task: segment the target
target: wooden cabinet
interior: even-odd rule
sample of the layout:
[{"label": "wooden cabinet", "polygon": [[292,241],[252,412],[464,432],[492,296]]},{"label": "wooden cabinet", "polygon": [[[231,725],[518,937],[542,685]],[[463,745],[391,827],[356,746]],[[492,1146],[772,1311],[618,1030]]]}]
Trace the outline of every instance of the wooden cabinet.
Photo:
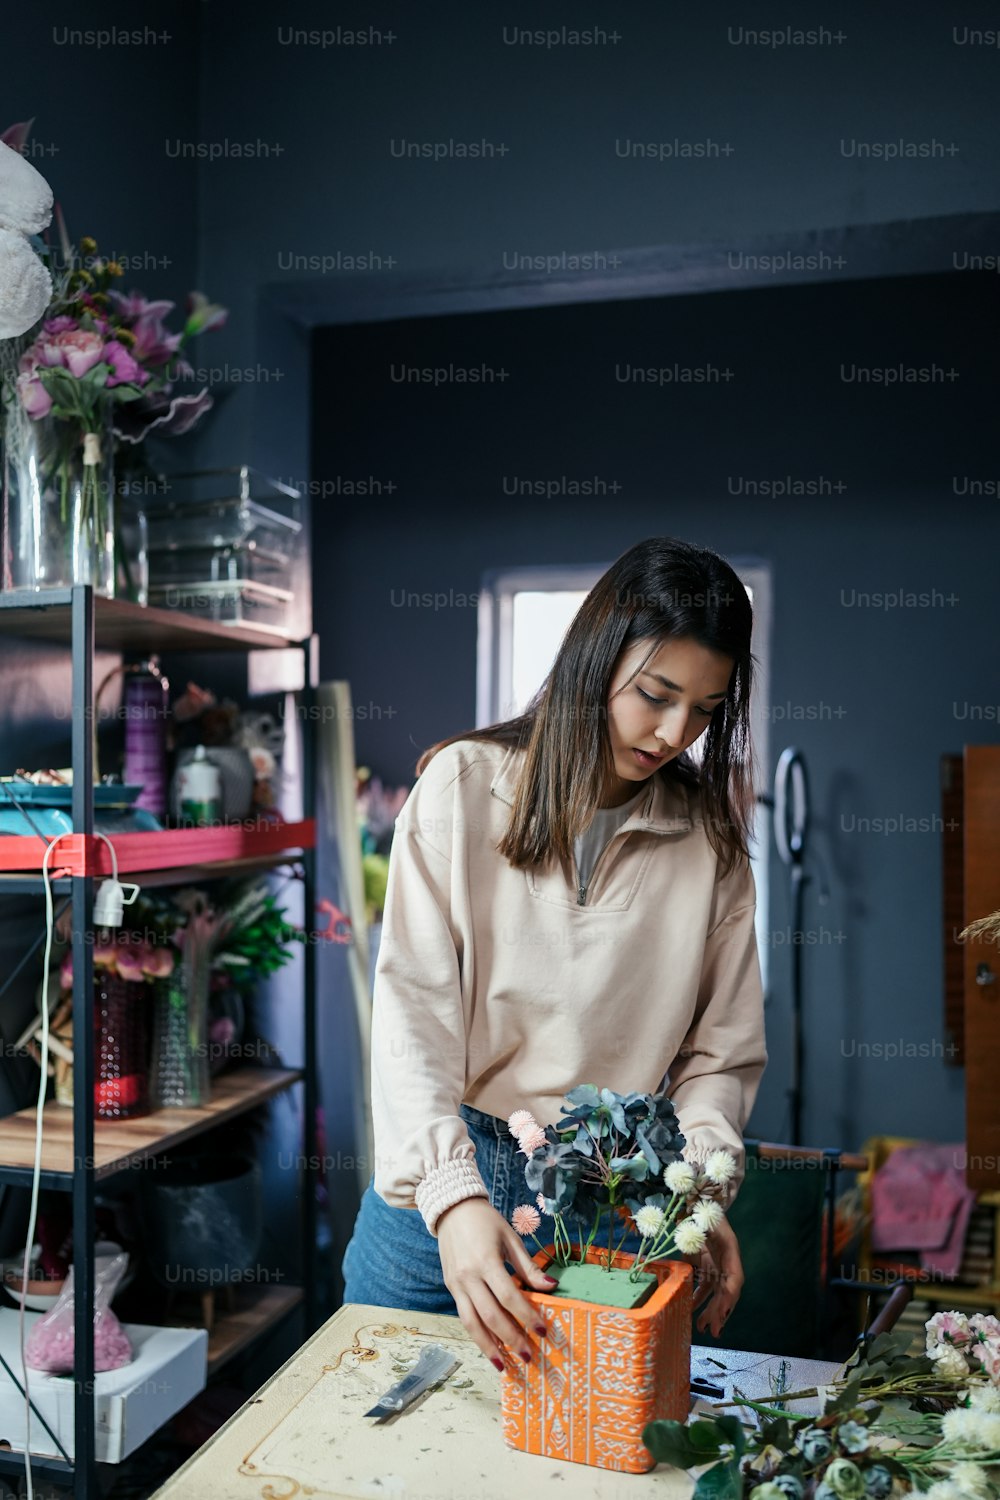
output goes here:
[{"label": "wooden cabinet", "polygon": [[[1000,945],[994,940],[968,938],[964,945],[964,1035],[965,1041],[967,1182],[980,1192],[995,1192],[1000,1186]],[[1000,746],[966,746],[963,773],[963,899],[965,923],[1000,910]]]},{"label": "wooden cabinet", "polygon": [[1000,946],[991,938],[970,938],[959,942],[959,933],[970,923],[1000,910],[1000,745],[970,745],[961,754],[941,757],[942,859],[946,1058],[965,1067],[967,1182],[980,1193],[1000,1193]]}]

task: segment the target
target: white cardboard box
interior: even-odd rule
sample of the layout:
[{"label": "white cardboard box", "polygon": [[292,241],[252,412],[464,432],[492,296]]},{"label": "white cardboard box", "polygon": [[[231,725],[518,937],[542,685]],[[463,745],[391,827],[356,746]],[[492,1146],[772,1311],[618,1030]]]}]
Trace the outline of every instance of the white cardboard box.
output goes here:
[{"label": "white cardboard box", "polygon": [[[127,1324],[123,1325],[133,1348],[133,1361],[117,1370],[98,1373],[95,1377],[96,1412],[95,1441],[97,1461],[119,1463],[206,1386],[208,1333],[202,1329],[179,1329]],[[70,1456],[74,1456],[74,1389],[72,1377],[29,1370],[29,1396]],[[0,1441],[8,1442],[15,1451],[25,1450],[25,1399],[0,1365]],[[19,1311],[3,1307],[0,1311],[0,1352],[23,1386],[24,1382],[18,1331]],[[51,1438],[35,1415],[30,1413],[31,1449],[33,1454],[60,1456]],[[25,1312],[25,1341],[42,1313]]]}]

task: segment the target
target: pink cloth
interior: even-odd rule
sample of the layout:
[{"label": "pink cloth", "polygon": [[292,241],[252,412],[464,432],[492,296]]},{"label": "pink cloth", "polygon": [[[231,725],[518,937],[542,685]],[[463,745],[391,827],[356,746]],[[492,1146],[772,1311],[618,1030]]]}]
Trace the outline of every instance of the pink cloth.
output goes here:
[{"label": "pink cloth", "polygon": [[924,1142],[894,1150],[872,1179],[872,1248],[877,1251],[919,1250],[922,1268],[948,1280],[957,1276],[960,1268],[968,1222],[977,1194],[967,1187],[964,1176],[965,1144],[949,1145]]}]

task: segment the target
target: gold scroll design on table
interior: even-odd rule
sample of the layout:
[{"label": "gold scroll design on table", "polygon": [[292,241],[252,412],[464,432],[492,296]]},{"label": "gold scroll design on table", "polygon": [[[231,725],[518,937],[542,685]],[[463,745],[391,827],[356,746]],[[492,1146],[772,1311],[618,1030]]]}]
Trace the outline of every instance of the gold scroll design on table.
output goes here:
[{"label": "gold scroll design on table", "polygon": [[345,1360],[352,1357],[361,1362],[378,1360],[380,1351],[362,1339],[389,1339],[407,1335],[433,1342],[455,1342],[468,1347],[466,1336],[453,1337],[407,1325],[384,1323],[372,1325],[363,1325],[355,1331],[352,1344],[341,1351],[333,1362],[322,1365],[316,1379],[301,1395],[295,1407],[283,1412],[280,1417],[244,1456],[238,1467],[238,1474],[261,1481],[260,1500],[293,1500],[299,1496],[318,1497],[327,1496],[338,1500],[338,1492],[309,1484],[304,1484],[287,1474],[263,1472],[254,1461],[254,1455],[270,1441],[296,1408],[314,1391],[327,1376],[340,1370]]}]

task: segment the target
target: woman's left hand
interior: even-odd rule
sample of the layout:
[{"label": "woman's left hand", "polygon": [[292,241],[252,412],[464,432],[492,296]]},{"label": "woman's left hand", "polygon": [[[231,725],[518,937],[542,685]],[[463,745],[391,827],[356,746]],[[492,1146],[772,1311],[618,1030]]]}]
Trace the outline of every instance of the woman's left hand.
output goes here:
[{"label": "woman's left hand", "polygon": [[694,1309],[702,1309],[696,1324],[698,1331],[705,1332],[706,1323],[713,1338],[718,1338],[726,1321],[739,1299],[745,1280],[737,1238],[727,1219],[723,1219],[717,1228],[709,1234],[705,1247],[699,1254],[684,1257],[695,1269]]}]

